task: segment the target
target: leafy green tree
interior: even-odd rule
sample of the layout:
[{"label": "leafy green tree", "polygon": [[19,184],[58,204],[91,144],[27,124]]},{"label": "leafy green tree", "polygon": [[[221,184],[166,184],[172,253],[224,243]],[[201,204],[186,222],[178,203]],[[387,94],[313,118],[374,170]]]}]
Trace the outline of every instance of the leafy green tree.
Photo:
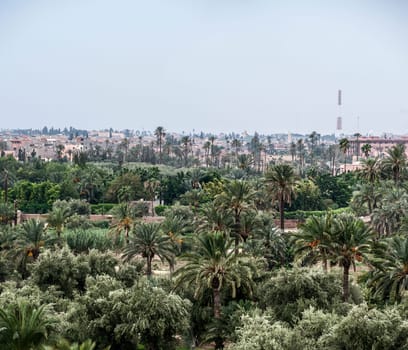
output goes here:
[{"label": "leafy green tree", "polygon": [[397,309],[387,309],[383,310],[371,309],[366,305],[362,305],[354,306],[350,312],[328,332],[322,336],[319,343],[321,349],[342,349],[346,350],[365,349],[408,349],[408,344],[406,335],[408,331],[408,323],[402,318]]},{"label": "leafy green tree", "polygon": [[125,172],[114,179],[109,186],[106,195],[106,200],[114,203],[122,201],[121,195],[121,188],[126,188],[126,201],[137,200],[143,197],[143,184],[139,175],[129,172]]},{"label": "leafy green tree", "polygon": [[279,205],[280,225],[281,230],[284,230],[284,207],[286,203],[290,204],[293,196],[295,192],[295,183],[296,179],[293,168],[289,165],[285,164],[279,164],[272,167],[266,174],[266,182],[268,186],[268,190],[274,200],[277,200]]},{"label": "leafy green tree", "polygon": [[166,261],[173,265],[174,255],[174,250],[169,236],[162,233],[161,226],[155,223],[141,223],[136,225],[128,245],[123,251],[123,257],[125,261],[128,261],[139,255],[146,259],[147,270],[146,271],[148,277],[152,276],[152,262],[155,256],[159,257],[162,261]]},{"label": "leafy green tree", "polygon": [[69,323],[68,338],[76,341],[88,338],[94,339],[100,347],[111,345],[113,349],[136,349],[141,342],[146,350],[174,350],[177,343],[176,334],[182,334],[187,330],[190,310],[190,302],[151,284],[141,281],[130,288],[124,288],[123,284],[111,277],[104,275],[93,278],[88,278],[86,282],[86,292],[81,296],[76,297],[81,306],[70,311],[68,319]]},{"label": "leafy green tree", "polygon": [[301,316],[304,311],[311,307],[327,311],[333,311],[337,305],[341,303],[342,291],[341,282],[336,274],[332,273],[324,273],[309,268],[297,269],[281,269],[258,286],[256,298],[259,300],[258,306],[265,310],[270,309],[278,321],[282,321],[293,325]]},{"label": "leafy green tree", "polygon": [[296,198],[292,201],[291,205],[290,210],[302,210],[306,211],[319,210],[324,210],[324,205],[320,191],[319,187],[310,179],[306,179],[297,182],[295,186]]}]

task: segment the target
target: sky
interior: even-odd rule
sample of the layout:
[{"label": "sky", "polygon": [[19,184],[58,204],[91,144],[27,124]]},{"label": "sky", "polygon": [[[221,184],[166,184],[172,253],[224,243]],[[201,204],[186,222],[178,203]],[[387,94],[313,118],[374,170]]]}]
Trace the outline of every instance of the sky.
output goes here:
[{"label": "sky", "polygon": [[[0,129],[16,128],[73,127],[84,129],[106,129],[154,130],[159,125],[170,131],[184,132],[201,131],[210,132],[309,133],[313,131],[324,134],[335,133],[337,116],[342,115],[344,133],[381,134],[385,132],[408,135],[408,1],[398,0],[84,0],[0,0]],[[342,89],[342,107],[337,106],[337,92]]]}]

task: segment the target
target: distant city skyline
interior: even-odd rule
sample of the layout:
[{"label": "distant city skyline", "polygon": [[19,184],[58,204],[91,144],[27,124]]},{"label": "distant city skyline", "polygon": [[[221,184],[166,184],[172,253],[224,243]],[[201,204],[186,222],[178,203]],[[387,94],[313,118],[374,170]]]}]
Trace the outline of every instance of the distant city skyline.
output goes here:
[{"label": "distant city skyline", "polygon": [[[307,134],[313,131],[324,134],[335,134],[339,112],[342,118],[342,129],[345,134],[385,133],[408,134],[408,2],[400,0],[284,1],[246,0],[121,0],[116,2],[105,0],[76,0],[55,2],[50,0],[2,0],[0,7],[0,129],[14,128],[73,127],[87,130],[108,128],[152,131],[159,125],[171,131],[189,133],[193,130],[216,133],[223,132],[296,133]],[[339,88],[342,92],[341,113],[337,105]]]}]

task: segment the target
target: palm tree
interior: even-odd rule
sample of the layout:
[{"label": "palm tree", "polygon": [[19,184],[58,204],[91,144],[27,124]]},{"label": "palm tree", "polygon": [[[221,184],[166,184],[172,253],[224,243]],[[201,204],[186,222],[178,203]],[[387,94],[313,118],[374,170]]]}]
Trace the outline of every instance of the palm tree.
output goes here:
[{"label": "palm tree", "polygon": [[368,158],[371,152],[372,148],[371,144],[365,143],[367,144],[365,144],[361,147],[361,151],[362,151],[366,158]]},{"label": "palm tree", "polygon": [[237,164],[238,160],[237,162],[238,159],[238,154],[239,150],[242,145],[241,141],[239,139],[235,138],[234,138],[231,143],[232,148],[236,149],[235,150],[235,159]]},{"label": "palm tree", "polygon": [[[213,313],[214,320],[220,320],[221,316],[222,298],[223,291],[229,290],[233,298],[236,297],[238,288],[244,291],[251,296],[254,289],[254,283],[253,279],[257,272],[256,266],[252,261],[241,255],[236,255],[232,249],[233,241],[221,232],[204,234],[197,237],[197,246],[195,250],[189,254],[186,254],[183,259],[187,263],[176,271],[176,287],[180,287],[185,284],[190,285],[194,287],[194,297],[197,299],[203,295],[206,290],[212,291]],[[214,348],[219,349],[223,348],[223,339],[218,339]]]},{"label": "palm tree", "polygon": [[400,229],[403,219],[407,217],[408,197],[407,191],[399,187],[388,187],[383,190],[384,192],[381,204],[378,208],[374,209],[372,215],[372,225],[376,228],[378,233],[380,234],[390,235],[396,232]]},{"label": "palm tree", "polygon": [[362,179],[366,181],[370,184],[372,185],[378,182],[380,179],[381,174],[381,170],[379,158],[369,158],[362,161],[362,167],[359,171],[359,174]]},{"label": "palm tree", "polygon": [[152,261],[155,256],[159,257],[162,262],[166,261],[173,265],[174,257],[174,249],[170,237],[162,233],[160,224],[152,223],[141,223],[136,226],[130,240],[130,242],[123,252],[123,260],[128,261],[139,255],[146,259],[147,269],[146,273],[149,278],[152,274]]},{"label": "palm tree", "polygon": [[332,238],[332,232],[333,216],[329,211],[326,215],[320,217],[316,216],[313,216],[307,219],[305,223],[301,226],[300,231],[294,233],[292,237],[295,246],[294,253],[298,260],[302,261],[304,263],[314,263],[318,261],[322,262],[324,272],[327,272],[328,268],[328,260],[330,256],[330,246]]},{"label": "palm tree", "polygon": [[231,211],[227,210],[220,210],[220,208],[216,206],[212,203],[206,203],[201,207],[200,214],[198,221],[197,230],[200,232],[216,232],[214,231],[225,232],[223,233],[228,234],[234,226],[234,219]]},{"label": "palm tree", "polygon": [[353,135],[356,139],[355,143],[356,147],[356,151],[357,161],[358,161],[360,153],[360,138],[362,135],[358,132]]},{"label": "palm tree", "polygon": [[383,301],[389,299],[390,303],[400,302],[404,293],[408,288],[408,237],[395,236],[393,237],[376,243],[373,249],[374,259],[371,261],[374,268],[374,270],[370,272],[370,277],[368,283],[369,287],[374,291],[374,296],[380,297]]},{"label": "palm tree", "polygon": [[288,253],[287,255],[288,249],[284,235],[280,229],[275,227],[273,220],[271,215],[271,220],[267,219],[266,222],[258,217],[257,218],[257,224],[253,232],[255,237],[246,243],[247,250],[256,256],[261,256],[266,260],[269,269],[279,266],[284,266],[287,261]]},{"label": "palm tree", "polygon": [[330,249],[331,259],[338,262],[343,269],[343,301],[348,301],[349,297],[349,271],[351,267],[355,268],[356,261],[363,261],[366,257],[370,249],[370,245],[373,235],[370,227],[366,226],[363,221],[349,214],[343,214],[335,218],[333,222],[332,239],[330,245]]},{"label": "palm tree", "polygon": [[51,333],[54,329],[55,321],[49,318],[47,314],[47,310],[45,306],[41,306],[37,308],[27,303],[21,302],[16,305],[11,306],[5,309],[0,309],[0,342],[3,349],[18,350],[38,349],[47,342]]},{"label": "palm tree", "polygon": [[295,176],[293,168],[289,165],[285,164],[279,164],[272,167],[266,174],[266,182],[268,186],[268,190],[272,196],[273,199],[278,201],[279,206],[280,220],[280,227],[283,232],[284,230],[284,206],[286,203],[291,204],[291,198],[295,191]]},{"label": "palm tree", "polygon": [[248,237],[242,232],[241,219],[242,214],[254,208],[255,192],[247,181],[241,180],[232,180],[224,183],[222,193],[216,196],[215,199],[216,205],[227,210],[231,210],[234,218],[234,225],[233,232],[235,239],[235,246],[237,250],[240,238],[241,238],[245,241]]},{"label": "palm tree", "polygon": [[316,131],[314,131],[308,136],[311,146],[310,153],[311,157],[311,161],[312,165],[314,164],[315,148],[320,136]]},{"label": "palm tree", "polygon": [[211,159],[211,166],[214,166],[214,157],[215,153],[214,146],[214,142],[216,138],[213,134],[209,139],[210,143],[211,147],[210,145]]},{"label": "palm tree", "polygon": [[23,222],[21,226],[19,245],[23,247],[25,256],[32,257],[35,261],[38,257],[41,249],[49,239],[46,235],[46,228],[44,222],[34,219],[30,219],[30,220]]},{"label": "palm tree", "polygon": [[68,207],[55,207],[48,215],[47,220],[48,224],[56,230],[58,238],[60,238],[64,227],[70,215],[70,211]]},{"label": "palm tree", "polygon": [[114,219],[113,228],[116,233],[119,234],[123,231],[125,231],[125,237],[128,242],[129,233],[134,224],[136,218],[136,214],[134,208],[128,203],[121,203],[113,209]]},{"label": "palm tree", "polygon": [[184,166],[187,166],[188,162],[188,159],[189,151],[191,147],[191,138],[188,136],[183,136],[181,139],[181,143],[183,147],[182,150],[182,155],[184,159]]},{"label": "palm tree", "polygon": [[394,181],[398,185],[401,181],[402,175],[406,170],[407,160],[407,156],[405,152],[405,144],[398,144],[387,150],[387,157],[383,161],[383,167],[386,172],[391,173]]},{"label": "palm tree", "polygon": [[155,131],[154,133],[156,137],[158,146],[159,146],[159,162],[161,165],[162,161],[162,149],[163,139],[165,136],[165,130],[162,126],[158,126]]},{"label": "palm tree", "polygon": [[161,181],[152,179],[144,182],[144,186],[145,192],[147,196],[147,199],[151,201],[151,215],[154,216],[154,202],[156,195],[156,193],[160,187],[160,182]]},{"label": "palm tree", "polygon": [[4,203],[0,203],[0,225],[6,225],[12,223],[13,219],[15,219],[15,210],[12,204],[5,202]]},{"label": "palm tree", "polygon": [[347,138],[343,138],[339,140],[339,147],[342,152],[343,152],[344,156],[344,172],[346,172],[346,171],[347,153],[350,147],[350,142]]}]

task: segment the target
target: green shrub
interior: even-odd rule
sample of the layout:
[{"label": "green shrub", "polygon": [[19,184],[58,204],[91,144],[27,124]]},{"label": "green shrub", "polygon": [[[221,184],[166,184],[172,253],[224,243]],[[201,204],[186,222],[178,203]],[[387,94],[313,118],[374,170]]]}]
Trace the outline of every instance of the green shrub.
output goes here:
[{"label": "green shrub", "polygon": [[122,236],[116,237],[110,234],[108,230],[95,228],[84,230],[83,229],[77,230],[67,230],[64,235],[68,246],[72,250],[77,253],[86,252],[92,249],[97,249],[101,251],[104,251],[116,248],[119,248],[123,246],[123,240]]},{"label": "green shrub", "polygon": [[155,208],[155,212],[157,216],[163,216],[165,211],[170,207],[166,205],[157,205]]},{"label": "green shrub", "polygon": [[98,204],[91,204],[90,209],[91,207],[91,214],[98,214],[103,215],[109,212],[115,205],[116,204],[110,203],[100,203]]},{"label": "green shrub", "polygon": [[342,292],[341,279],[337,275],[330,273],[327,274],[309,269],[295,269],[291,270],[281,269],[272,277],[261,284],[258,289],[259,306],[264,309],[269,308],[273,311],[278,320],[293,324],[297,319],[301,317],[302,312],[312,306],[319,309],[331,311],[337,305],[341,302],[341,296]]}]

